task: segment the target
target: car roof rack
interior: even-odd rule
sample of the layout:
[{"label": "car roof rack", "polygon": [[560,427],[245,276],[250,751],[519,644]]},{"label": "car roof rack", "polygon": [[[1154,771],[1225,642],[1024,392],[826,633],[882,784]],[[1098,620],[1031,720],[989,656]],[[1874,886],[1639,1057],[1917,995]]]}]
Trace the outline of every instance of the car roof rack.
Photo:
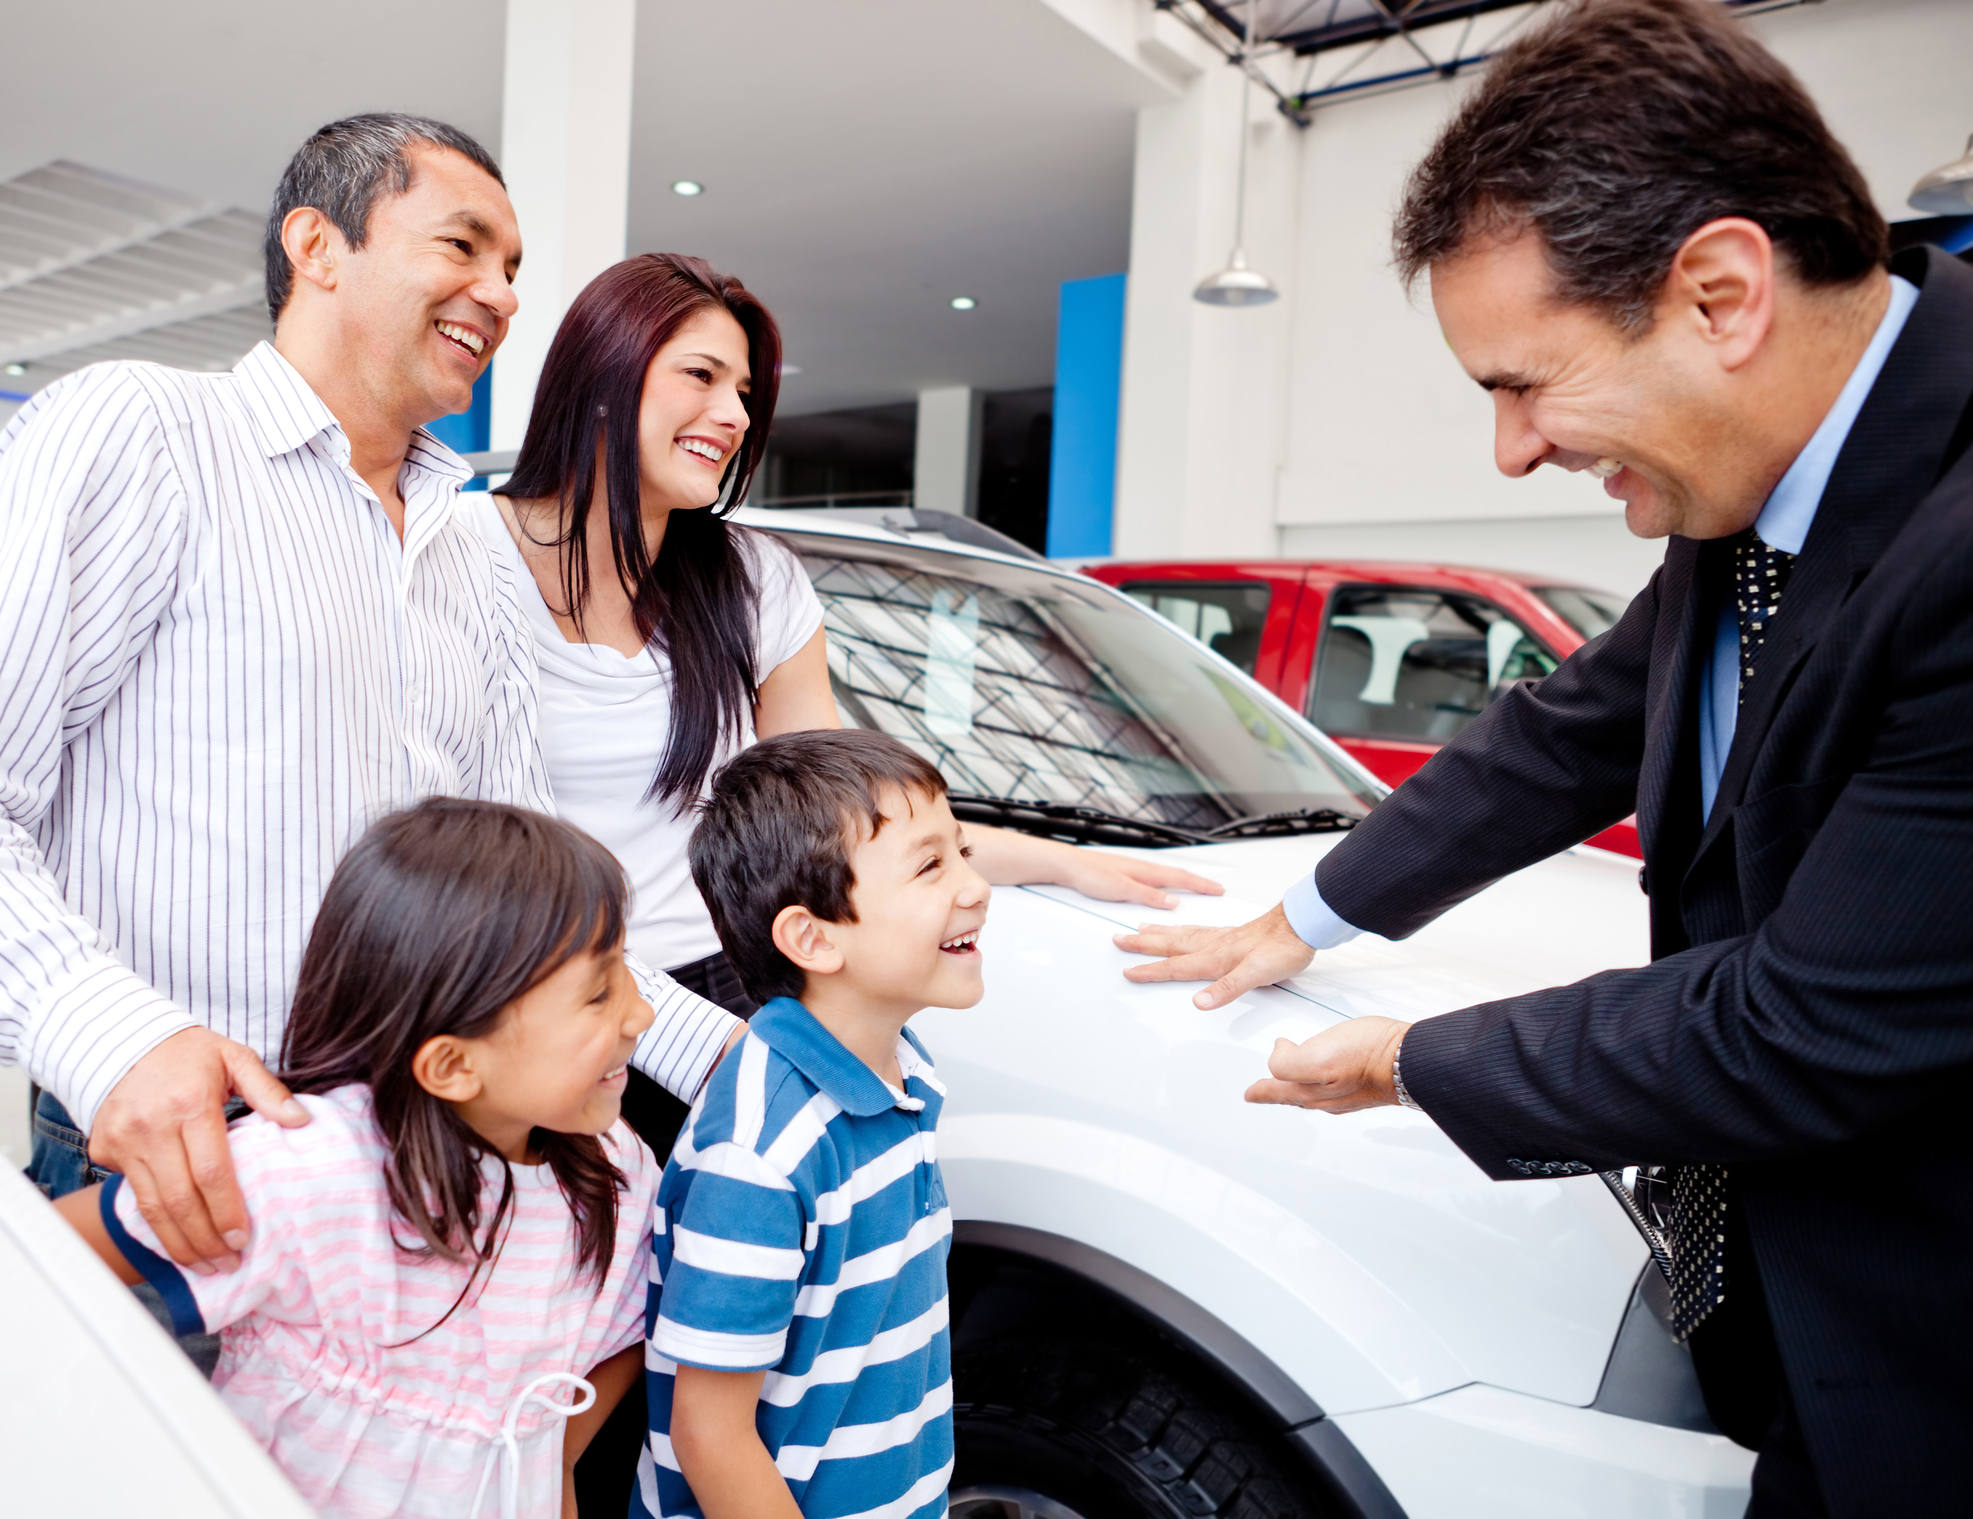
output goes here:
[{"label": "car roof rack", "polygon": [[932,538],[1046,564],[1046,557],[1027,545],[975,519],[951,512],[915,507],[848,507],[782,508],[767,506],[753,508],[767,516],[810,519],[819,523],[848,522],[879,528],[908,537]]},{"label": "car roof rack", "polygon": [[[744,501],[740,505],[772,515],[828,521],[846,521],[880,528],[908,537],[934,538],[1038,562],[1048,563],[1046,557],[1029,546],[974,519],[957,513],[917,507],[792,507],[756,506]],[[517,450],[491,450],[466,453],[461,456],[473,469],[476,480],[512,472]]]}]

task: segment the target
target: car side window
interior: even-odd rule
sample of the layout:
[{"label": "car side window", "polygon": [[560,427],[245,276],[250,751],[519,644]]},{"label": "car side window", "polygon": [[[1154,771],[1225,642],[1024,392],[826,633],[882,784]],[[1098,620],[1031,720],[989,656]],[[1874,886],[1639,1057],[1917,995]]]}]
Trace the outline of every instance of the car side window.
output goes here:
[{"label": "car side window", "polygon": [[1269,604],[1270,588],[1263,582],[1214,583],[1161,581],[1126,584],[1120,587],[1126,594],[1171,621],[1248,674],[1253,674]]},{"label": "car side window", "polygon": [[1560,662],[1527,629],[1492,602],[1460,592],[1381,586],[1339,586],[1331,592],[1307,712],[1312,723],[1333,734],[1442,743],[1454,737],[1508,682],[1547,675]]}]

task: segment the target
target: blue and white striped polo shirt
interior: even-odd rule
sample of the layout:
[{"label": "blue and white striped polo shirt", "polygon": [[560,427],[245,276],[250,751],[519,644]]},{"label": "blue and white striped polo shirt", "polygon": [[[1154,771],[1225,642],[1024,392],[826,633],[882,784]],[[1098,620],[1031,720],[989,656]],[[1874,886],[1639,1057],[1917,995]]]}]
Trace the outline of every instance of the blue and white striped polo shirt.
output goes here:
[{"label": "blue and white striped polo shirt", "polygon": [[654,1209],[647,1359],[650,1436],[641,1461],[634,1519],[669,1519],[701,1513],[678,1469],[669,1438],[676,1364],[735,1371],[765,1370],[757,1430],[807,1519],[906,1519],[943,1514],[953,1457],[946,1267],[952,1225],[933,1140],[944,1091],[923,1048],[907,1030],[896,1049],[905,1089],[900,1096],[822,1027],[797,1000],[779,997],[756,1013],[739,1048],[718,1067],[666,1167]]}]

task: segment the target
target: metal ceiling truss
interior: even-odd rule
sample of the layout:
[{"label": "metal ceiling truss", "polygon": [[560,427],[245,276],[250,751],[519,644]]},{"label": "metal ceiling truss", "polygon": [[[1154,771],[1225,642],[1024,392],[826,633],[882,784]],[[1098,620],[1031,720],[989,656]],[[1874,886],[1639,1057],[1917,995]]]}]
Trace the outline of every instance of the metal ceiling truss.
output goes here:
[{"label": "metal ceiling truss", "polygon": [[[1243,0],[1152,0],[1156,8],[1178,19],[1271,94],[1282,114],[1304,127],[1315,111],[1344,102],[1451,79],[1484,63],[1549,0]],[[1740,14],[1757,15],[1821,0],[1719,0]],[[1249,11],[1257,7],[1251,55],[1244,44]],[[1478,22],[1498,15],[1498,27],[1480,28]],[[1318,78],[1325,61],[1335,66],[1326,78]],[[1476,45],[1475,30],[1486,33]]]}]

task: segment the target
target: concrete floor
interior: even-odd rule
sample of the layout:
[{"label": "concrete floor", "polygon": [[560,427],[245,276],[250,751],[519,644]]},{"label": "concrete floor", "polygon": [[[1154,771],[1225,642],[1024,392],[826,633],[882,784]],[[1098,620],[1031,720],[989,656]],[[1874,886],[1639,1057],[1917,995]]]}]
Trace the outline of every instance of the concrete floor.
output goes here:
[{"label": "concrete floor", "polygon": [[0,1066],[0,1159],[15,1167],[25,1167],[29,1157],[29,1111],[28,1106],[29,1078],[24,1069],[16,1066]]}]

